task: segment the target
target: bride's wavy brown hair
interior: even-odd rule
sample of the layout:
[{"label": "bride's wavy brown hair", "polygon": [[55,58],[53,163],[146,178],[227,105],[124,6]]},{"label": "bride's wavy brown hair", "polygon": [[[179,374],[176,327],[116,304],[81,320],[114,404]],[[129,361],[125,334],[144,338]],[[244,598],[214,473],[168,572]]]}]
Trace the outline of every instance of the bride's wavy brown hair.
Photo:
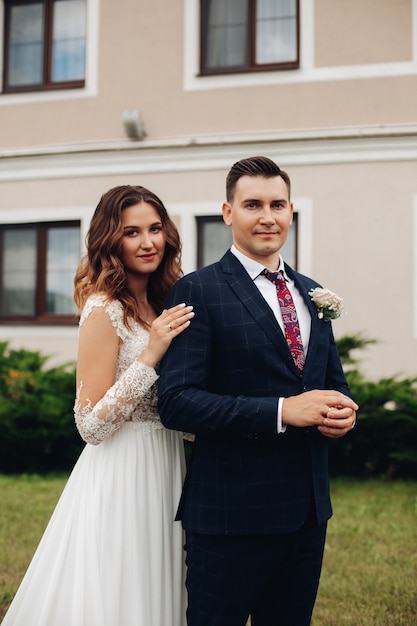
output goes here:
[{"label": "bride's wavy brown hair", "polygon": [[178,231],[161,200],[151,191],[141,186],[124,185],[112,188],[103,195],[94,212],[86,239],[87,254],[81,260],[74,279],[74,299],[80,313],[89,295],[102,292],[108,299],[117,299],[122,303],[124,312],[124,321],[127,325],[129,316],[141,324],[146,323],[140,316],[137,300],[128,285],[124,266],[121,260],[121,243],[123,232],[121,223],[123,210],[131,206],[144,202],[153,206],[159,215],[166,240],[164,256],[156,271],[150,275],[147,291],[148,300],[158,316],[163,311],[170,290],[174,284],[182,275],[181,264],[181,244]]}]

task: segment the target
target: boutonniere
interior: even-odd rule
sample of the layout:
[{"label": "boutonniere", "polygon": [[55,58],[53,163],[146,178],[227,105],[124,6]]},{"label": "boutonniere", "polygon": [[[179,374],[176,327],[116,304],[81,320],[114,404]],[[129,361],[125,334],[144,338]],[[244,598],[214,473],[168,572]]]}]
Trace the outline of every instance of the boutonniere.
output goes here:
[{"label": "boutonniere", "polygon": [[310,297],[317,309],[319,319],[323,319],[325,321],[336,319],[342,315],[343,309],[343,300],[333,292],[326,288],[317,287],[309,291]]}]

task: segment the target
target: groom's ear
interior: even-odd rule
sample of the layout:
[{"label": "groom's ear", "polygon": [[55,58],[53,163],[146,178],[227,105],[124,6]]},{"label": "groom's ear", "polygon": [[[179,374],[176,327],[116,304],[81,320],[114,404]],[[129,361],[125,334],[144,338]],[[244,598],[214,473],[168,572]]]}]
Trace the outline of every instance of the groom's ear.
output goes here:
[{"label": "groom's ear", "polygon": [[224,223],[228,226],[232,226],[232,219],[231,215],[232,211],[231,205],[228,202],[224,202],[222,206],[222,210]]}]

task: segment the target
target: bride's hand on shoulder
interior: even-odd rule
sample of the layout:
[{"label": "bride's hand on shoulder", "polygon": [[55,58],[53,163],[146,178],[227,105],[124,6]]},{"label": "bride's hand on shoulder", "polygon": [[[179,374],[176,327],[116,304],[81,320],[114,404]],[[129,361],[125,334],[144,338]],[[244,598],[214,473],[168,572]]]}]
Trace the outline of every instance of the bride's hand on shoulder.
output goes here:
[{"label": "bride's hand on shoulder", "polygon": [[151,325],[148,346],[138,358],[139,361],[151,367],[155,367],[160,361],[174,338],[188,328],[194,315],[193,308],[183,303],[163,311],[161,315],[154,320]]}]

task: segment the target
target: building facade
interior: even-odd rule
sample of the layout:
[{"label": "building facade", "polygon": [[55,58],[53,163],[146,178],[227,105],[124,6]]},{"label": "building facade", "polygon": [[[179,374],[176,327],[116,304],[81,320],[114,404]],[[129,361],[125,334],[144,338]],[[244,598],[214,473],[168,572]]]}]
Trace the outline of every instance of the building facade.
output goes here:
[{"label": "building facade", "polygon": [[1,59],[3,80],[0,98],[0,341],[52,355],[50,362],[68,362],[76,359],[78,329],[72,299],[72,279],[81,254],[91,215],[102,193],[117,184],[141,184],[160,195],[179,228],[183,243],[183,266],[185,273],[218,258],[230,244],[230,233],[220,220],[228,168],[240,158],[261,154],[272,158],[291,175],[296,218],[284,257],[301,272],[311,275],[344,298],[345,315],[334,323],[335,337],[358,333],[377,342],[360,355],[362,371],[371,378],[417,373],[417,0],[119,0],[0,0]]}]

